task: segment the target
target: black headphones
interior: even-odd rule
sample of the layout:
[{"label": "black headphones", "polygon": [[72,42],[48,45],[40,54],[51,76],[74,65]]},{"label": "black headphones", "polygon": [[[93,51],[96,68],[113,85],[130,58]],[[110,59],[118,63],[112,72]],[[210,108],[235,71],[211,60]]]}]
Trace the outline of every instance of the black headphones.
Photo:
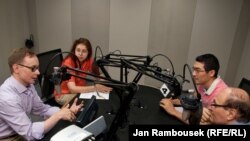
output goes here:
[{"label": "black headphones", "polygon": [[33,37],[32,33],[30,36],[30,39],[26,39],[25,44],[26,47],[30,49],[31,48],[34,46]]}]

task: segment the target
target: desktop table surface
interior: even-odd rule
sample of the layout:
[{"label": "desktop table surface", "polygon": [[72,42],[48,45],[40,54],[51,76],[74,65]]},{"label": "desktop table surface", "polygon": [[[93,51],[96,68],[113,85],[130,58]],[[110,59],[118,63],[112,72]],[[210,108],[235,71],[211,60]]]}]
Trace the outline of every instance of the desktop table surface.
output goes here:
[{"label": "desktop table surface", "polygon": [[[179,125],[183,124],[183,123],[174,117],[171,116],[166,113],[159,105],[160,99],[164,98],[160,90],[149,86],[139,85],[139,89],[137,93],[135,95],[130,104],[127,114],[127,122],[123,124],[123,126],[118,129],[116,133],[116,137],[121,141],[127,141],[129,136],[128,131],[129,124],[130,125],[171,125]],[[101,100],[97,99],[98,108],[97,117],[103,115],[107,124],[108,130],[110,126],[111,125],[117,111],[118,111],[120,102],[119,96],[114,92],[112,92],[111,94],[110,92],[109,100]],[[59,121],[54,128],[51,129],[45,136],[42,140],[47,141],[56,133],[69,125],[73,124],[75,124],[67,121]]]}]

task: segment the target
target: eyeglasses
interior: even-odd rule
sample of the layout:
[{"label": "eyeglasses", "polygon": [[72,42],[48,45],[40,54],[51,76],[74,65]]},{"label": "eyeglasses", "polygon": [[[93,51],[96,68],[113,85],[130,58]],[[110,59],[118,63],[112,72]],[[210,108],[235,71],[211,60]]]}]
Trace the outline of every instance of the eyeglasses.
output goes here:
[{"label": "eyeglasses", "polygon": [[205,72],[205,70],[201,70],[203,69],[193,67],[192,70],[197,73],[204,72]]},{"label": "eyeglasses", "polygon": [[214,101],[211,105],[211,106],[218,107],[230,107],[228,104],[224,105],[218,104]]},{"label": "eyeglasses", "polygon": [[32,67],[21,64],[16,64],[21,66],[29,69],[33,72],[34,72],[40,68],[36,66],[34,66]]},{"label": "eyeglasses", "polygon": [[88,50],[87,49],[83,49],[83,50],[77,48],[75,51],[78,53],[83,54],[84,53],[88,53]]},{"label": "eyeglasses", "polygon": [[211,106],[218,107],[229,107],[229,105],[221,105],[213,103],[212,105],[211,103]]}]

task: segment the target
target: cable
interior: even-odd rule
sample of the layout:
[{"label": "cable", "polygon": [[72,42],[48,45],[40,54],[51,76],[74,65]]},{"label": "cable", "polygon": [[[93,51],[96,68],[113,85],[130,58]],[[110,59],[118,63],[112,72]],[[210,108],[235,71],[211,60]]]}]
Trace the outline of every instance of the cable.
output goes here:
[{"label": "cable", "polygon": [[106,98],[99,94],[98,90],[97,89],[95,81],[94,82],[94,88],[96,93],[99,98],[106,99]]},{"label": "cable", "polygon": [[121,53],[121,51],[120,50],[116,50],[112,52],[109,53],[111,54],[115,54],[115,52],[119,52],[120,55]]},{"label": "cable", "polygon": [[194,87],[197,94],[197,97],[199,101],[201,99],[201,95],[199,93],[197,89],[197,87],[192,76],[192,72],[190,66],[187,64],[185,64],[183,70],[183,78],[185,82],[185,68],[188,68],[192,81]]},{"label": "cable", "polygon": [[[203,109],[201,101],[201,96],[198,92],[197,87],[194,81],[193,77],[191,77],[195,90],[197,94],[196,98],[193,94],[189,95],[184,95],[182,96],[180,101],[183,108],[183,111],[182,116],[183,120],[188,120],[189,122],[189,124],[199,125],[201,120],[202,114]],[[190,75],[191,76],[192,76],[191,69],[189,65],[187,64],[185,64],[183,70],[183,77],[185,82],[185,72],[186,68],[188,68]]]},{"label": "cable", "polygon": [[95,57],[94,55],[95,60],[93,61],[96,61],[97,49],[99,49],[101,54],[101,59],[103,57],[103,53],[100,46],[96,46],[95,51]]},{"label": "cable", "polygon": [[51,64],[55,59],[57,57],[60,55],[65,54],[66,53],[71,55],[77,60],[79,67],[80,68],[81,68],[81,64],[80,61],[76,55],[71,52],[60,52],[62,53],[58,53],[53,56],[50,60],[50,61],[47,65],[45,70],[44,75],[47,75],[48,68],[49,68]]},{"label": "cable", "polygon": [[[46,67],[44,74],[42,74],[41,85],[41,87],[43,95],[47,92],[45,92],[46,90],[47,89],[44,89],[45,85],[51,85],[49,84],[45,84],[44,82],[46,78],[47,77],[50,79],[51,79],[51,76],[47,76],[48,69],[49,69],[50,65],[53,63],[51,62],[54,62],[57,56],[58,57],[59,55],[66,54],[64,53],[71,54],[74,58],[75,56],[75,58],[77,61],[79,65],[78,65],[80,69],[81,67],[81,65],[79,60],[77,56],[74,54],[70,52],[62,52],[55,54],[49,61],[49,62]],[[47,96],[43,96],[41,97],[45,97]]]},{"label": "cable", "polygon": [[174,67],[172,61],[165,55],[161,54],[158,54],[154,55],[152,58],[151,56],[152,61],[154,57],[161,56],[165,57],[170,63],[173,71],[172,72],[173,77],[175,74]]}]

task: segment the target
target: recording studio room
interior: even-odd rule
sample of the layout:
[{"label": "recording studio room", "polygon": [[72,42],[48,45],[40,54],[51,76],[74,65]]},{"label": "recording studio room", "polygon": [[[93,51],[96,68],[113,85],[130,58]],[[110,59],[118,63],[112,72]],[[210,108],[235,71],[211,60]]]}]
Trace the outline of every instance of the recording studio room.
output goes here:
[{"label": "recording studio room", "polygon": [[[0,86],[11,74],[8,62],[8,58],[13,49],[22,47],[27,48],[36,54],[39,62],[39,74],[34,85],[37,92],[43,103],[51,106],[64,107],[57,102],[55,93],[62,94],[61,84],[69,81],[73,77],[89,86],[103,85],[112,89],[106,93],[95,91],[87,93],[77,93],[78,103],[84,102],[83,108],[77,113],[74,121],[58,121],[51,130],[45,133],[39,140],[52,141],[84,140],[84,139],[105,141],[109,140],[116,141],[139,140],[141,138],[132,138],[134,132],[138,128],[145,130],[153,127],[164,130],[170,127],[175,128],[189,124],[197,125],[201,123],[204,104],[200,95],[199,88],[193,73],[204,73],[193,65],[197,62],[196,57],[205,54],[213,54],[219,61],[218,78],[222,79],[228,86],[243,89],[249,94],[250,88],[250,66],[248,62],[250,58],[250,0],[245,0],[0,0],[0,7],[0,41],[1,45],[0,60]],[[85,38],[90,41],[92,48],[92,56],[93,64],[99,69],[99,75],[95,74],[90,71],[84,71],[79,67],[62,66],[63,60],[69,56],[79,57],[71,53],[71,48],[75,40]],[[162,105],[162,99],[180,99],[180,104],[174,104],[176,110],[186,116],[185,122],[165,111]],[[30,116],[33,123],[45,120],[35,116]],[[74,101],[70,100],[68,104],[72,105]],[[0,125],[3,120],[0,115]],[[196,96],[191,95],[196,92]]]}]

